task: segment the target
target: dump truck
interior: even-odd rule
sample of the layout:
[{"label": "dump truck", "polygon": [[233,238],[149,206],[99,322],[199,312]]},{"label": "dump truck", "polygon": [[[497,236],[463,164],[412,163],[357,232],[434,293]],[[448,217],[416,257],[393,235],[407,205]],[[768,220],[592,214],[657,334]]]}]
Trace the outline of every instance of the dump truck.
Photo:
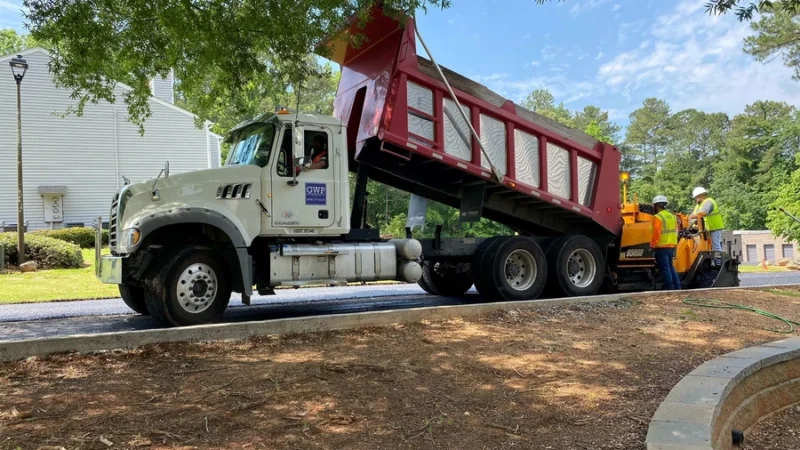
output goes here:
[{"label": "dump truck", "polygon": [[[233,292],[241,293],[242,302],[249,305],[252,294],[273,295],[276,288],[392,280],[415,283],[433,295],[460,296],[474,287],[487,301],[531,300],[547,296],[585,296],[607,291],[657,289],[662,285],[649,244],[653,207],[620,195],[620,152],[616,147],[523,108],[482,85],[440,66],[429,52],[412,17],[387,13],[376,6],[364,28],[355,19],[346,31],[324,43],[324,55],[342,66],[332,117],[279,110],[239,124],[226,135],[231,148],[224,168],[170,175],[168,163],[155,179],[124,186],[113,197],[109,220],[109,255],[100,255],[101,234],[98,226],[97,277],[105,283],[118,284],[122,300],[132,309],[170,327],[211,322],[223,313]],[[682,229],[675,260],[684,288],[739,285],[737,263],[724,252],[713,252],[702,224],[693,229],[681,215]],[[512,235],[483,238],[442,237],[439,227],[432,238],[414,238],[414,224],[424,220],[428,200],[459,208],[461,222],[491,219],[513,230]],[[379,230],[365,222],[369,179],[412,194],[405,237],[382,239]],[[309,168],[312,142],[327,153],[326,163]],[[418,55],[418,41],[429,57]],[[355,33],[365,38],[353,46]]]}]

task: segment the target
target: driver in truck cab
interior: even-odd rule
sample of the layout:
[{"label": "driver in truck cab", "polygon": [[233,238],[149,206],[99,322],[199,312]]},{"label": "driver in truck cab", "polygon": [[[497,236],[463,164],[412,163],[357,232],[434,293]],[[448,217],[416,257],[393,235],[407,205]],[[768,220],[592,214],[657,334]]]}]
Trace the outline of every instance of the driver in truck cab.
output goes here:
[{"label": "driver in truck cab", "polygon": [[312,140],[312,145],[311,149],[310,162],[304,165],[302,170],[304,171],[318,169],[323,169],[327,168],[328,162],[328,153],[325,136],[321,134],[316,134]]}]

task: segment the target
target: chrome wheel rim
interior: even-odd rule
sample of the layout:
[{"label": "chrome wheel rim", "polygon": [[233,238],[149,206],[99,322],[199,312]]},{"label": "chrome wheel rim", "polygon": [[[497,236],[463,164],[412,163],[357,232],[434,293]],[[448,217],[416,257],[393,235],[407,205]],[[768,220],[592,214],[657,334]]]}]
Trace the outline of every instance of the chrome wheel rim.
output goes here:
[{"label": "chrome wheel rim", "polygon": [[537,272],[537,268],[535,260],[532,254],[525,250],[515,250],[506,258],[504,270],[505,268],[506,281],[511,288],[517,291],[524,291],[530,288],[535,283]]},{"label": "chrome wheel rim", "polygon": [[573,285],[580,288],[584,288],[589,286],[594,282],[597,272],[597,265],[593,256],[588,250],[582,249],[578,249],[571,253],[567,262],[567,271],[568,277]]},{"label": "chrome wheel rim", "polygon": [[176,292],[179,305],[186,312],[194,314],[202,313],[210,307],[216,296],[218,283],[216,274],[207,264],[197,263],[189,266],[182,272],[178,279]]}]

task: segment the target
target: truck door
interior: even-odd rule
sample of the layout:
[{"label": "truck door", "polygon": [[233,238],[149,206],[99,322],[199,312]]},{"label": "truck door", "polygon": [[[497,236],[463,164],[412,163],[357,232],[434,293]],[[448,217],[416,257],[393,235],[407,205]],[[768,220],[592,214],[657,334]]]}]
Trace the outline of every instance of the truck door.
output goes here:
[{"label": "truck door", "polygon": [[[305,155],[305,162],[316,162],[323,167],[298,172],[296,185],[292,185],[294,168],[292,154],[292,127],[288,125],[283,127],[279,143],[278,153],[272,171],[272,226],[283,231],[275,230],[280,234],[320,234],[324,232],[320,228],[332,227],[336,215],[336,208],[334,183],[336,171],[334,167],[336,160],[331,153],[332,133],[328,128],[305,125],[302,127]],[[315,144],[314,140],[321,141],[323,145]],[[321,148],[315,150],[315,145]]]}]

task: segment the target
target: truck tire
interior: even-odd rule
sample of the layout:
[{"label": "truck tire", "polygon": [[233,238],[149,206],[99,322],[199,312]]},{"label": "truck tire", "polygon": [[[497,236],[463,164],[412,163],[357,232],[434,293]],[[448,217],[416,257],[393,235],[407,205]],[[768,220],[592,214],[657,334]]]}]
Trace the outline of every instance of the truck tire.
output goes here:
[{"label": "truck tire", "polygon": [[150,315],[145,300],[144,289],[140,287],[121,284],[119,288],[120,295],[125,304],[132,310],[137,313],[143,315]]},{"label": "truck tire", "polygon": [[439,262],[435,261],[430,261],[423,265],[423,272],[422,277],[419,282],[420,286],[429,293],[434,295],[455,297],[464,295],[473,285],[473,281],[468,273],[458,273],[453,270],[447,270],[443,273],[437,270]]},{"label": "truck tire", "polygon": [[494,297],[500,300],[508,301],[529,300],[538,298],[546,285],[548,270],[545,255],[540,246],[532,238],[518,236],[503,239],[491,244],[482,257],[480,270],[484,290],[490,298]]},{"label": "truck tire", "polygon": [[222,315],[229,302],[232,290],[230,271],[219,261],[225,261],[222,256],[207,250],[190,249],[179,253],[149,280],[145,292],[146,305],[153,318],[163,325],[172,326],[198,325],[208,323]]},{"label": "truck tire", "polygon": [[487,270],[486,271],[487,260],[486,256],[495,245],[504,240],[509,238],[505,236],[496,236],[485,240],[478,247],[476,251],[472,256],[471,267],[471,274],[472,280],[476,289],[482,296],[488,300],[496,298],[497,294],[492,285],[492,281],[488,279]]},{"label": "truck tire", "polygon": [[554,242],[547,253],[547,262],[550,272],[547,290],[551,295],[580,296],[595,295],[603,284],[604,276],[604,260],[602,252],[594,240],[584,236],[571,236],[562,238]]}]

